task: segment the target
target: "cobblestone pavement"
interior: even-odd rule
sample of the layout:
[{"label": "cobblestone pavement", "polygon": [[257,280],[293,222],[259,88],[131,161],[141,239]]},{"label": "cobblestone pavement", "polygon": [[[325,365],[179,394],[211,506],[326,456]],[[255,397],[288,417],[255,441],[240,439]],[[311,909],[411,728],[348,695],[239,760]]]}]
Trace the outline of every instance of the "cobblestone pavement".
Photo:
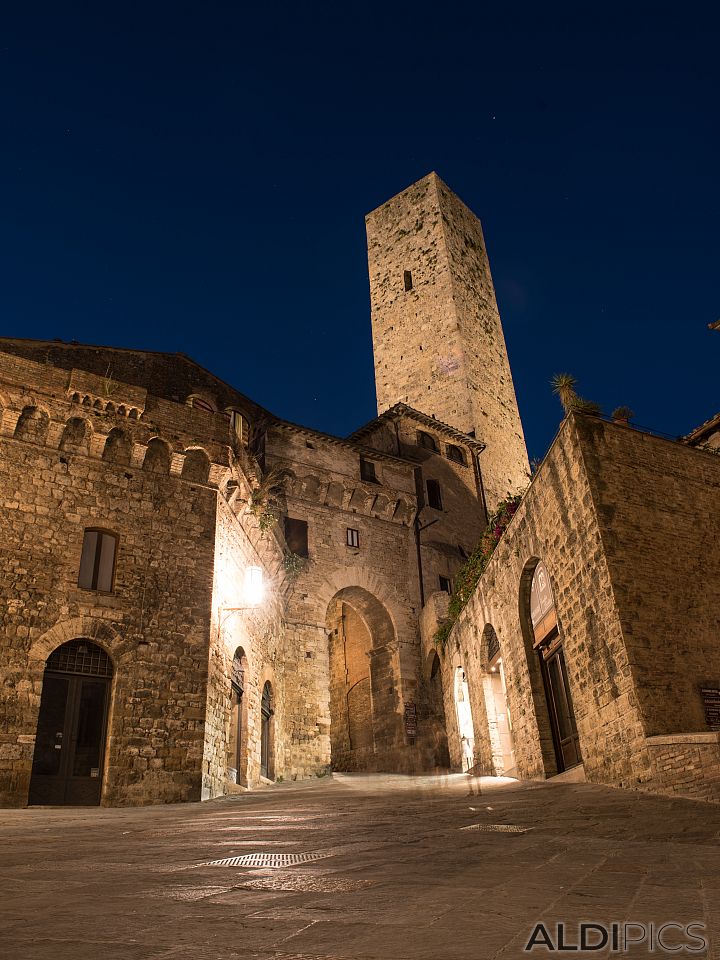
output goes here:
[{"label": "cobblestone pavement", "polygon": [[[438,960],[563,956],[544,947],[523,951],[537,922],[545,921],[554,938],[557,921],[567,923],[566,945],[572,946],[579,922],[704,922],[711,948],[692,954],[684,950],[663,955],[720,958],[720,807],[613,790],[581,783],[546,783],[483,779],[481,794],[468,795],[469,778],[458,775],[446,779],[339,775],[311,783],[285,784],[201,804],[122,809],[42,808],[1,812],[0,956],[7,960],[217,960],[295,960],[339,958]],[[571,951],[572,957],[649,956],[646,943],[625,952]]]}]

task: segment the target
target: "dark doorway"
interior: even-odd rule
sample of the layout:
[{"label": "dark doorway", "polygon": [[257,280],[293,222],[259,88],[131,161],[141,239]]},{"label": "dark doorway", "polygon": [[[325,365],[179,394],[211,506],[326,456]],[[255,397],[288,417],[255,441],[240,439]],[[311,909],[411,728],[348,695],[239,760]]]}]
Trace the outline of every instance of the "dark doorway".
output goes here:
[{"label": "dark doorway", "polygon": [[112,665],[110,659],[101,648],[85,640],[76,640],[65,644],[52,653],[46,664],[38,722],[29,796],[29,804],[58,805],[97,805],[100,801]]},{"label": "dark doorway", "polygon": [[556,630],[555,637],[550,637],[548,642],[541,647],[541,657],[545,687],[558,762],[559,771],[575,766],[582,761],[576,724],[569,687],[562,645]]},{"label": "dark doorway", "polygon": [[246,780],[245,748],[245,726],[243,714],[246,707],[244,700],[245,667],[247,663],[243,649],[239,647],[233,658],[231,680],[231,706],[228,751],[228,772],[230,781],[240,784]]},{"label": "dark doorway", "polygon": [[530,610],[534,636],[534,645],[539,655],[558,773],[582,763],[582,758],[563,650],[562,637],[558,623],[549,575],[541,560],[535,569],[531,587]]},{"label": "dark doorway", "polygon": [[272,708],[272,691],[270,683],[266,682],[263,688],[261,703],[261,775],[267,779],[272,779],[272,732],[271,727],[273,711]]}]

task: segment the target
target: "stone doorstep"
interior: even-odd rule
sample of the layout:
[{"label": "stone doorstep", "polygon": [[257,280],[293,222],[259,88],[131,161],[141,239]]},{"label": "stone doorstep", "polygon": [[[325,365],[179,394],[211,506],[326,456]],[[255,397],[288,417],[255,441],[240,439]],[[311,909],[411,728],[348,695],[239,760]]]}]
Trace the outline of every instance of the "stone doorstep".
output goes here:
[{"label": "stone doorstep", "polygon": [[548,782],[557,783],[572,782],[586,782],[586,775],[584,765],[581,763],[561,773],[547,779]]}]

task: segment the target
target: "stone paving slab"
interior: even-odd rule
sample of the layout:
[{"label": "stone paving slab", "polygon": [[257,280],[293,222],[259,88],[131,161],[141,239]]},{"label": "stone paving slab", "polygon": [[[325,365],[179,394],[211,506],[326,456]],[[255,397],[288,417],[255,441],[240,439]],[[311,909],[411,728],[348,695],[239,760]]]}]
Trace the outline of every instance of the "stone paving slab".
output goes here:
[{"label": "stone paving slab", "polygon": [[[714,805],[631,793],[580,783],[522,783],[483,779],[481,793],[469,796],[467,777],[425,778],[345,775],[309,783],[286,784],[202,804],[127,809],[35,808],[0,812],[0,927],[2,960],[267,960],[501,960],[564,955],[543,948],[527,953],[523,949],[535,924],[580,923],[699,921],[712,937],[710,952],[649,953],[644,945],[623,952],[571,951],[572,957],[720,957],[720,809]],[[208,860],[262,853],[319,854],[324,859],[279,867],[207,866]],[[473,825],[521,827],[523,833],[462,829]]]}]

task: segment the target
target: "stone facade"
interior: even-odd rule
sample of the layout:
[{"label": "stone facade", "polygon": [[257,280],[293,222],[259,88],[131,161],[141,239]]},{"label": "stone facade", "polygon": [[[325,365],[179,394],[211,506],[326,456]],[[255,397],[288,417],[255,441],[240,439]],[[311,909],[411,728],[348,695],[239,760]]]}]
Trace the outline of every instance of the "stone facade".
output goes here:
[{"label": "stone facade", "polygon": [[[547,697],[533,640],[529,601],[532,573],[541,559],[550,575],[585,772],[590,781],[720,800],[718,735],[707,730],[700,686],[719,686],[720,650],[718,643],[720,500],[720,460],[713,454],[593,418],[567,418],[452,633],[443,662],[451,757],[459,765],[460,747],[452,678],[458,667],[467,673],[475,731],[476,762],[485,770],[494,770],[489,724],[494,709],[486,694],[488,628],[497,635],[502,654],[518,775],[524,777],[553,776],[558,768]],[[423,627],[427,646],[433,619]]]},{"label": "stone facade", "polygon": [[[453,768],[532,778],[552,776],[581,759],[590,781],[720,800],[720,743],[708,725],[699,687],[719,688],[720,460],[713,451],[718,425],[710,420],[680,444],[578,414],[567,418],[441,652],[433,639],[447,612],[454,577],[480,539],[498,500],[526,484],[527,459],[480,223],[433,173],[369,216],[367,221],[379,416],[345,439],[280,420],[185,356],[54,342],[0,339],[0,556],[5,576],[0,580],[0,804],[65,803],[142,804],[204,799],[282,779],[322,776],[332,769],[411,772]],[[535,592],[540,574],[549,580],[542,607]],[[265,599],[249,597],[262,577]]]},{"label": "stone facade", "polygon": [[488,505],[492,510],[506,494],[524,489],[530,472],[522,427],[480,221],[433,172],[374,211],[366,219],[378,409],[380,414],[400,401],[474,436],[486,445],[482,463]]}]

